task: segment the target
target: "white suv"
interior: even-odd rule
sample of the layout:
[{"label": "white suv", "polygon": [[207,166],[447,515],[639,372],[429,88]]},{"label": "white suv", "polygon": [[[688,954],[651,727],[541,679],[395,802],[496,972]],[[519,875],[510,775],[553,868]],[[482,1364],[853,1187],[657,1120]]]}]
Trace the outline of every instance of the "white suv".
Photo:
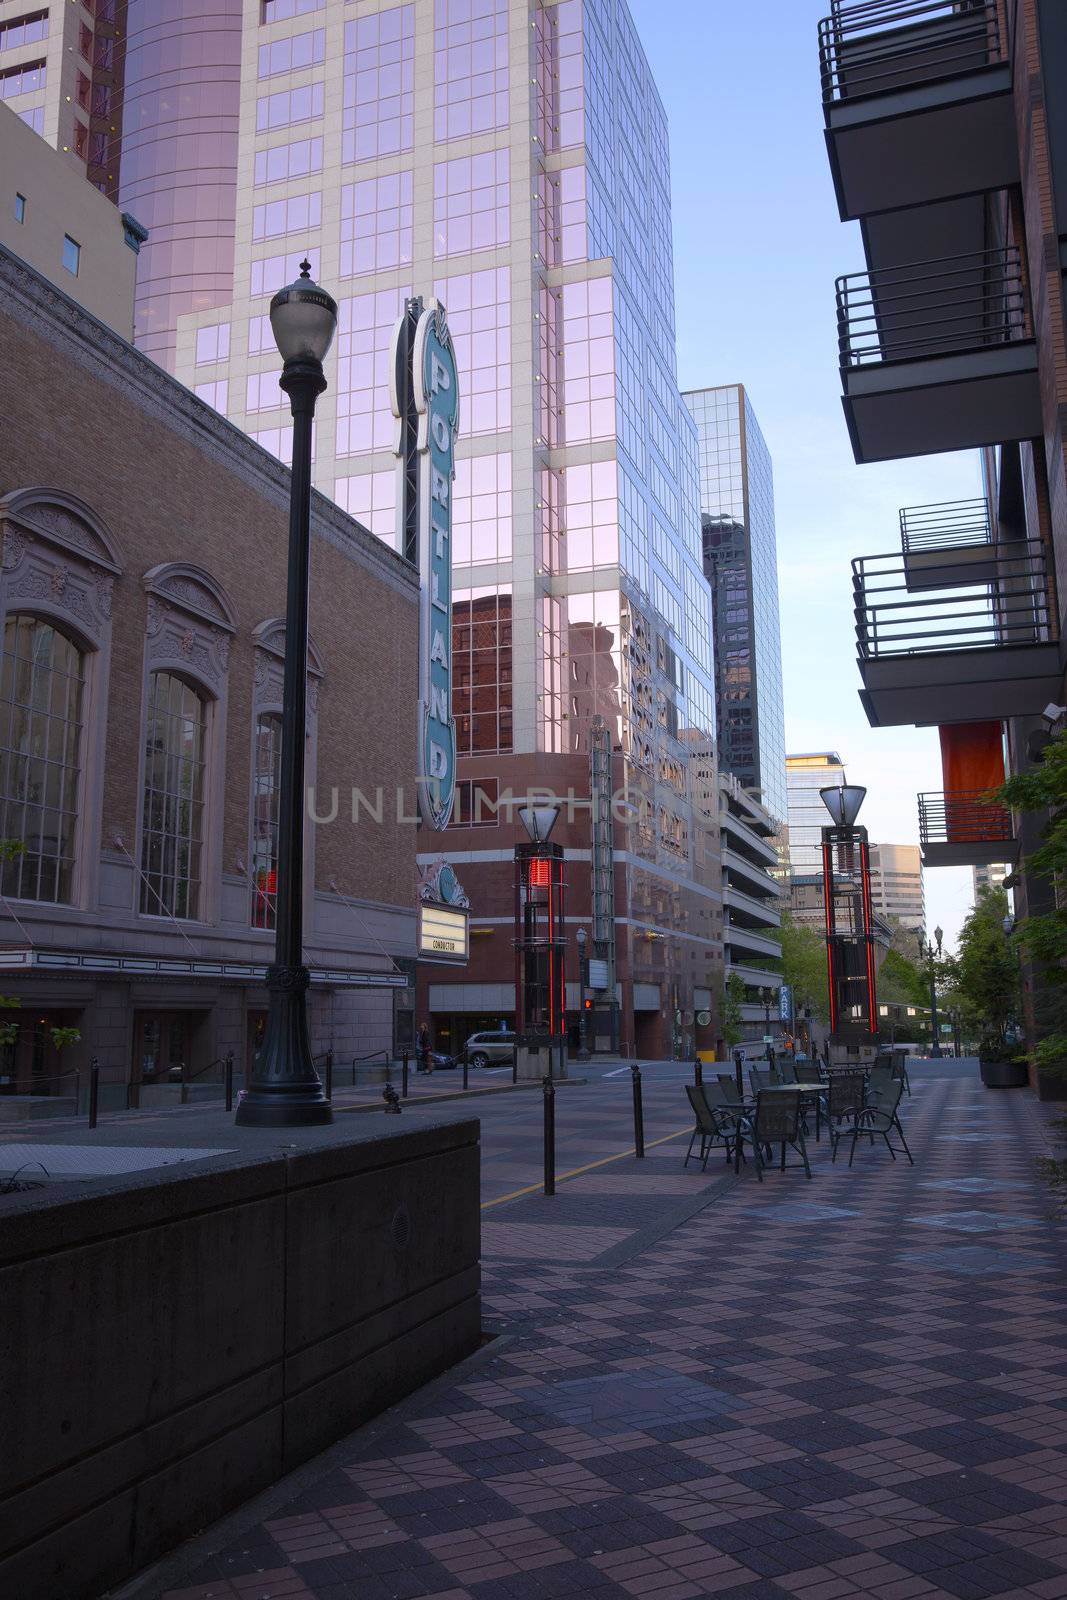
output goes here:
[{"label": "white suv", "polygon": [[466,1042],[465,1048],[468,1053],[469,1065],[474,1068],[483,1068],[493,1064],[511,1064],[513,1050],[516,1040],[514,1033],[508,1032],[484,1032],[472,1035]]}]

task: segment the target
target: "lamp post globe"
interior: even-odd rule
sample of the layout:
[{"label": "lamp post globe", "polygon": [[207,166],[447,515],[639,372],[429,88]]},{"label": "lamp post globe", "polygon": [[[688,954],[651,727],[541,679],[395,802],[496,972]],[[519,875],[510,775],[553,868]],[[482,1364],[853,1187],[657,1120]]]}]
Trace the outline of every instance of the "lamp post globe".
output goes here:
[{"label": "lamp post globe", "polygon": [[270,307],[271,327],[284,364],[279,386],[288,394],[294,421],[287,570],[287,588],[275,920],[275,955],[267,972],[268,1014],[262,1047],[257,1055],[249,1087],[239,1103],[235,1120],[242,1125],[280,1127],[329,1123],[333,1115],[312,1059],[307,1013],[308,970],[303,960],[303,850],[304,842],[311,465],[312,431],[316,399],[327,386],[322,364],[336,333],[337,307],[333,298],[310,278],[310,261],[303,261],[299,278],[275,294]]}]

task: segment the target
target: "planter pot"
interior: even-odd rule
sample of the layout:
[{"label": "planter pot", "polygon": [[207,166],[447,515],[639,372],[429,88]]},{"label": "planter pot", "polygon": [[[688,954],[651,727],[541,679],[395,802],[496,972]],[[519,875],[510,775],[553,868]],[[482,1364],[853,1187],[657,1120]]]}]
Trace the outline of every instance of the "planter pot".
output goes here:
[{"label": "planter pot", "polygon": [[980,1060],[979,1064],[982,1083],[987,1087],[996,1088],[1025,1087],[1030,1082],[1026,1062],[1007,1061],[991,1062]]}]

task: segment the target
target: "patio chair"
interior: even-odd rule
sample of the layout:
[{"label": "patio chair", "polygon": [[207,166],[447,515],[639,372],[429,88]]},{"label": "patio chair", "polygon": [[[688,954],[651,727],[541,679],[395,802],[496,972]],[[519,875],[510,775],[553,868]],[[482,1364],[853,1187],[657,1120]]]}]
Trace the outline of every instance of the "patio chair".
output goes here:
[{"label": "patio chair", "polygon": [[786,1170],[786,1146],[798,1152],[808,1180],[812,1176],[806,1152],[800,1108],[800,1093],[759,1093],[756,1110],[742,1125],[741,1136],[749,1139],[753,1147],[759,1181],[763,1181],[763,1169],[773,1163],[773,1145],[781,1145],[780,1170]]},{"label": "patio chair", "polygon": [[853,1130],[857,1116],[864,1110],[866,1078],[864,1071],[840,1070],[831,1073],[827,1081],[823,1102],[832,1151],[832,1160],[836,1160],[837,1146],[843,1134]]},{"label": "patio chair", "polygon": [[889,1135],[894,1132],[899,1136],[902,1153],[906,1154],[910,1165],[914,1165],[899,1118],[898,1109],[903,1093],[903,1081],[894,1078],[882,1087],[872,1087],[868,1093],[867,1104],[859,1111],[854,1120],[852,1130],[853,1134],[849,1162],[851,1168],[857,1142],[861,1135],[868,1134],[873,1149],[875,1135],[882,1136],[895,1162],[897,1153]]},{"label": "patio chair", "polygon": [[738,1092],[735,1076],[729,1074],[716,1074],[716,1080],[724,1095],[724,1102],[727,1106],[741,1108],[744,1104],[743,1094]]},{"label": "patio chair", "polygon": [[750,1083],[753,1097],[757,1097],[760,1089],[779,1086],[780,1080],[776,1072],[769,1069],[752,1067],[749,1072]]},{"label": "patio chair", "polygon": [[695,1116],[695,1124],[682,1168],[687,1167],[696,1139],[700,1139],[699,1158],[704,1171],[712,1148],[721,1141],[724,1147],[727,1161],[734,1159],[739,1125],[738,1118],[724,1105],[715,1105],[715,1097],[722,1092],[714,1085],[702,1086],[686,1085],[686,1092]]},{"label": "patio chair", "polygon": [[[817,1062],[796,1062],[794,1066],[795,1080],[798,1086],[807,1089],[821,1089],[823,1085],[823,1078]],[[817,1143],[821,1135],[821,1125],[825,1095],[802,1097],[802,1117],[805,1121],[805,1132],[807,1111],[814,1104],[815,1116],[815,1135]]]},{"label": "patio chair", "polygon": [[798,1081],[795,1061],[788,1057],[783,1057],[778,1066],[778,1071],[782,1083],[787,1085],[796,1084]]}]

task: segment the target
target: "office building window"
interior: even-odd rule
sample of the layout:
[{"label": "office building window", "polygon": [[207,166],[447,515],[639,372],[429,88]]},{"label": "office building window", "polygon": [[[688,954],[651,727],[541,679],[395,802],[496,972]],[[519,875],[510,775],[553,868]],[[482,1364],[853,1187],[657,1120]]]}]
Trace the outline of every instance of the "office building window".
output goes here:
[{"label": "office building window", "polygon": [[81,245],[68,235],[64,235],[62,258],[63,267],[74,276],[79,275]]},{"label": "office building window", "polygon": [[16,193],[14,207],[14,214],[16,222],[22,224],[25,222],[26,209],[26,198],[20,193]]},{"label": "office building window", "polygon": [[275,712],[257,717],[255,732],[253,777],[251,858],[252,876],[252,926],[272,930],[276,921],[277,872],[281,759],[281,717]]}]

